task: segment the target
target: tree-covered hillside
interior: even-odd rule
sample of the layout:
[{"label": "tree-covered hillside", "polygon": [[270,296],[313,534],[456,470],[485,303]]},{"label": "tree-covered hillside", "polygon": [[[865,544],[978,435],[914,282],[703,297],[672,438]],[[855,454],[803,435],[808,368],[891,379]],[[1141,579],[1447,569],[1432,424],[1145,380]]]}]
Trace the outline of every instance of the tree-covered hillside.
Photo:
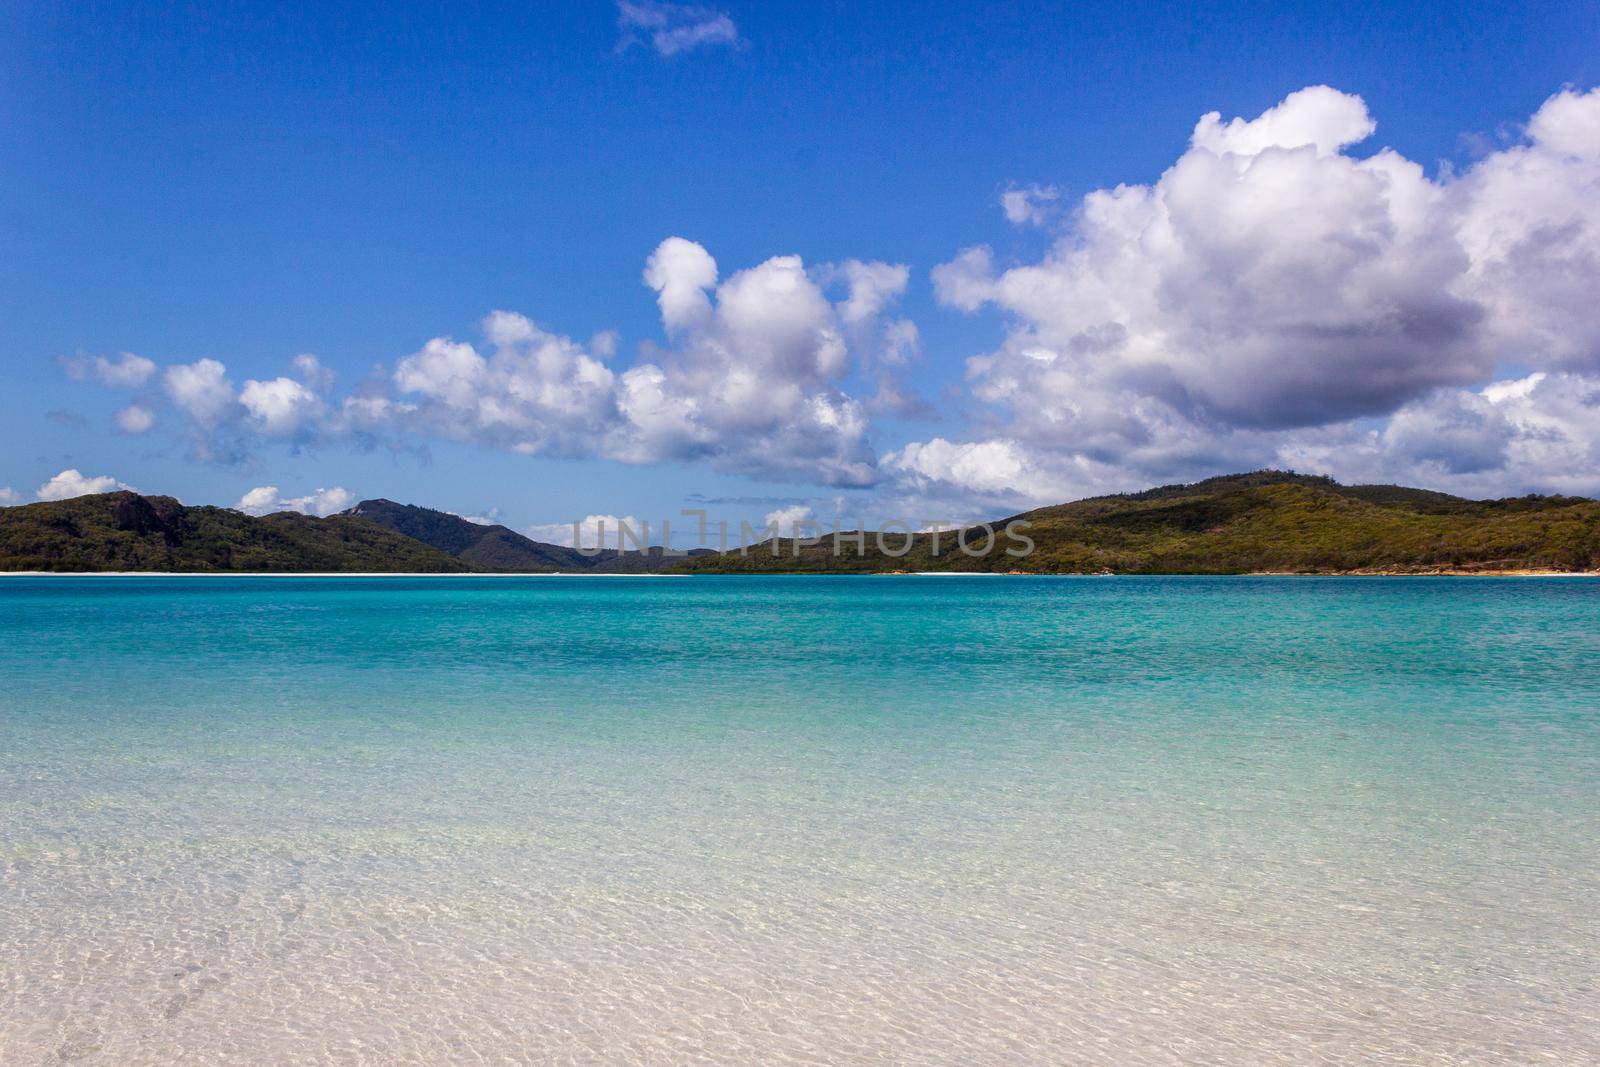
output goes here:
[{"label": "tree-covered hillside", "polygon": [[185,506],[173,498],[122,491],[0,509],[0,570],[225,572],[229,571],[456,572],[471,570],[467,564],[420,542],[358,519],[339,516],[321,519],[287,511],[257,518],[226,508]]},{"label": "tree-covered hillside", "polygon": [[[683,568],[703,572],[788,571],[1015,571],[1045,573],[1185,573],[1553,570],[1568,571],[1600,569],[1600,502],[1579,498],[1533,496],[1481,502],[1400,486],[1343,486],[1327,478],[1264,471],[1050,506],[992,522],[999,535],[991,551],[974,557],[960,551],[953,531],[938,536],[918,535],[904,556],[883,553],[870,533],[862,556],[848,540],[836,555],[831,538],[799,549],[786,540],[775,558],[770,543],[751,550],[692,561]],[[1022,542],[1002,532],[1014,520],[1028,525],[1018,530],[1033,542],[1033,551],[1021,556]],[[906,542],[904,534],[885,533],[884,543],[894,553]],[[987,540],[980,530],[966,539],[975,552]]]},{"label": "tree-covered hillside", "polygon": [[[752,547],[746,554],[703,552],[687,560],[651,552],[585,554],[527,538],[504,527],[477,525],[444,512],[378,500],[325,519],[286,512],[255,518],[224,507],[186,507],[174,499],[119,492],[0,509],[0,570],[111,571],[296,571],[621,573],[672,570],[694,573],[762,572],[1015,571],[1035,573],[1401,572],[1600,569],[1600,501],[1537,496],[1481,501],[1397,486],[1344,486],[1325,478],[1265,471],[1052,506],[994,520],[994,545],[979,553],[988,538],[976,527],[966,541],[976,556],[960,550],[955,532],[917,535],[903,555],[904,533],[884,533],[885,553],[870,532],[860,555],[847,539],[837,554],[830,538],[797,548],[792,540]],[[1023,524],[1011,538],[1003,531],[1012,522]]]}]

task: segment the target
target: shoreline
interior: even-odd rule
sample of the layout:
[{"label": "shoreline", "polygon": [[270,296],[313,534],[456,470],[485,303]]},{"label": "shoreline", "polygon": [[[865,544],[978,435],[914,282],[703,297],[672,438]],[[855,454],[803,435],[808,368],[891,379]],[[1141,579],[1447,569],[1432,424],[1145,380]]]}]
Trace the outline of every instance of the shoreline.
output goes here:
[{"label": "shoreline", "polygon": [[191,572],[147,571],[0,571],[0,578],[13,577],[129,577],[282,578],[481,578],[494,579],[517,578],[687,578],[695,575],[667,573],[511,572],[251,572],[231,571]]},{"label": "shoreline", "polygon": [[636,579],[722,577],[823,577],[896,578],[914,577],[1067,578],[1343,578],[1421,578],[1444,577],[1529,578],[1600,578],[1600,571],[1560,571],[1544,569],[1497,569],[1375,570],[1347,571],[1258,571],[1227,573],[1187,572],[1149,573],[952,571],[884,572],[834,571],[737,571],[684,573],[544,572],[252,572],[230,571],[192,572],[149,571],[0,571],[0,579],[37,577],[80,578],[324,578],[556,579],[565,578]]}]

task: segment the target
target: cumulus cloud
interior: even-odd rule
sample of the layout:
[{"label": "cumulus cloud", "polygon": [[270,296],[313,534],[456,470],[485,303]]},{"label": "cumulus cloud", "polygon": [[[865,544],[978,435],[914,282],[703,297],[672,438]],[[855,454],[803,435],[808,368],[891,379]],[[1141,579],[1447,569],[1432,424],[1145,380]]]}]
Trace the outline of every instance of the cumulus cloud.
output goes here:
[{"label": "cumulus cloud", "polygon": [[[877,478],[865,406],[843,390],[843,381],[853,368],[852,353],[866,358],[884,340],[875,327],[879,316],[899,298],[910,272],[904,266],[854,261],[809,272],[799,256],[778,256],[719,280],[716,262],[702,247],[680,238],[668,238],[650,258],[642,279],[657,294],[663,325],[675,345],[618,376],[616,396],[620,421],[602,454],[638,463],[666,459],[707,459],[720,469],[761,476],[814,481],[831,485],[866,485]],[[846,296],[838,305],[829,300],[825,287],[838,278],[845,282]]]},{"label": "cumulus cloud", "polygon": [[112,419],[121,432],[132,435],[147,433],[155,424],[155,415],[147,408],[138,404],[131,404],[117,412]]},{"label": "cumulus cloud", "polygon": [[237,398],[256,431],[268,437],[294,437],[321,418],[325,410],[324,402],[310,387],[295,379],[281,377],[267,381],[246,380]]},{"label": "cumulus cloud", "polygon": [[0,506],[6,506],[14,504],[20,501],[21,497],[19,493],[14,489],[8,486],[0,486]]},{"label": "cumulus cloud", "polygon": [[1373,134],[1376,126],[1361,98],[1326,86],[1312,86],[1291,94],[1284,101],[1251,120],[1236,117],[1223,124],[1219,112],[1213,111],[1201,117],[1191,136],[1191,146],[1218,156],[1231,154],[1243,157],[1254,157],[1274,148],[1312,148],[1318,156],[1330,156],[1347,146],[1361,142]]},{"label": "cumulus cloud", "polygon": [[345,510],[354,502],[355,495],[343,487],[319,488],[307,495],[293,498],[283,498],[277,486],[263,486],[248,490],[234,507],[239,511],[256,516],[285,510],[323,517]]},{"label": "cumulus cloud", "polygon": [[618,0],[618,22],[621,35],[617,50],[623,51],[635,44],[647,43],[661,56],[671,56],[700,47],[720,44],[735,45],[740,40],[736,24],[725,13],[694,5],[669,3],[662,0]]},{"label": "cumulus cloud", "polygon": [[227,378],[225,365],[213,359],[203,358],[191,364],[178,364],[167,367],[164,373],[165,392],[172,403],[203,429],[215,428],[231,418],[238,404],[231,382]]},{"label": "cumulus cloud", "polygon": [[1600,286],[1600,113],[1599,89],[1582,94],[1566,90],[1547,101],[1527,124],[1528,141],[1483,158],[1447,190],[1457,235],[1468,261],[1462,292],[1484,310],[1484,335],[1498,357],[1524,364],[1590,372],[1600,371],[1600,315],[1593,296]]},{"label": "cumulus cloud", "polygon": [[[968,379],[994,433],[968,445],[1018,459],[1018,465],[961,466],[962,453],[934,442],[902,448],[885,461],[906,476],[950,486],[996,487],[999,471],[1024,495],[1261,464],[1322,447],[1382,449],[1393,461],[1444,479],[1515,468],[1537,438],[1529,412],[1519,424],[1484,390],[1501,368],[1540,367],[1586,373],[1600,369],[1600,317],[1591,297],[1600,285],[1600,145],[1591,134],[1600,119],[1600,93],[1560,92],[1533,116],[1525,140],[1457,173],[1433,177],[1391,149],[1353,154],[1377,129],[1362,99],[1325,86],[1298,91],[1254,119],[1202,116],[1183,155],[1154,183],[1093,191],[1075,206],[1068,229],[1041,261],[1000,267],[989,248],[968,248],[932,273],[940,301],[966,311],[992,304],[1012,318],[1004,344],[967,362]],[[1532,390],[1548,406],[1555,379]],[[1385,430],[1357,429],[1370,418],[1390,420]]]},{"label": "cumulus cloud", "polygon": [[649,256],[643,276],[645,284],[655,291],[663,324],[669,333],[702,325],[711,317],[711,303],[707,292],[716,282],[719,273],[716,261],[702,245],[680,237],[667,237]]},{"label": "cumulus cloud", "polygon": [[[728,472],[833,485],[867,485],[877,478],[867,411],[893,387],[889,369],[909,363],[920,347],[916,328],[908,319],[885,320],[907,286],[910,269],[902,265],[857,260],[808,268],[798,255],[777,256],[723,278],[711,253],[694,242],[671,236],[648,257],[642,280],[656,295],[667,346],[645,345],[632,367],[612,368],[617,336],[604,330],[587,345],[544,329],[519,312],[493,311],[481,323],[483,343],[440,335],[338,399],[329,395],[333,378],[312,355],[295,357],[291,375],[247,380],[236,390],[224,364],[211,358],[164,368],[163,396],[192,434],[198,456],[216,459],[244,459],[253,445],[277,440],[298,448],[345,438],[389,443],[442,438],[533,456],[604,458],[631,463],[702,460]],[[880,379],[879,398],[865,404],[845,391],[846,380],[858,369]],[[124,429],[147,423],[129,412]]]},{"label": "cumulus cloud", "polygon": [[469,343],[439,337],[397,363],[392,376],[393,387],[404,403],[396,409],[406,427],[449,438],[487,444],[524,455],[591,455],[597,442],[615,422],[615,373],[571,339],[544,332],[523,315],[497,310],[482,324],[490,346],[486,355]]},{"label": "cumulus cloud", "polygon": [[57,501],[88,495],[133,488],[109,475],[87,476],[74,468],[61,471],[39,487],[35,498],[40,501]]},{"label": "cumulus cloud", "polygon": [[1037,476],[1030,469],[1024,451],[1014,441],[992,440],[956,443],[937,437],[923,443],[912,443],[885,456],[884,465],[919,486],[941,483],[962,488],[983,496],[1002,496],[1006,494],[1037,491]]},{"label": "cumulus cloud", "polygon": [[[817,485],[867,487],[938,500],[1037,503],[1272,464],[1494,492],[1581,485],[1592,460],[1593,387],[1600,364],[1600,92],[1561,91],[1538,108],[1516,141],[1462,169],[1434,173],[1371,140],[1378,128],[1361,97],[1315,85],[1252,117],[1200,116],[1181,155],[1153,181],[1097,190],[1072,201],[1047,184],[1005,190],[1001,204],[1012,223],[1058,227],[1050,249],[1030,261],[1005,261],[986,246],[963,249],[931,272],[938,301],[957,310],[998,309],[1007,325],[994,347],[965,361],[969,428],[893,447],[879,462],[871,420],[877,413],[929,414],[903,380],[923,349],[918,326],[896,312],[912,281],[906,264],[851,259],[815,265],[785,254],[729,272],[698,242],[670,236],[652,251],[641,274],[659,309],[663,343],[644,342],[627,361],[610,331],[579,342],[512,311],[493,311],[473,337],[436,336],[337,398],[330,373],[311,355],[296,356],[286,375],[234,382],[216,359],[159,368],[141,357],[64,361],[74,376],[132,389],[160,380],[116,417],[126,433],[153,419],[190,429],[201,455],[235,458],[262,441],[305,447],[342,439],[409,447],[440,437],[525,455],[602,458],[631,463],[703,462],[722,472]],[[660,5],[630,5],[634,33],[677,26]]]},{"label": "cumulus cloud", "polygon": [[1483,310],[1453,291],[1469,264],[1435,205],[1441,194],[1417,166],[1386,152],[1362,161],[1337,153],[1338,146],[1370,127],[1358,97],[1331,108],[1328,90],[1304,90],[1252,122],[1201,119],[1189,151],[1153,186],[1122,186],[1085,197],[1075,229],[1040,263],[994,274],[987,254],[974,251],[941,268],[935,280],[945,301],[962,308],[993,302],[1023,320],[1008,346],[981,376],[980,386],[1001,397],[1042,387],[1045,399],[1067,400],[1087,387],[1130,391],[1158,398],[1183,413],[1240,425],[1295,426],[1384,412],[1436,386],[1464,384],[1487,375],[1494,361],[1477,328]]}]

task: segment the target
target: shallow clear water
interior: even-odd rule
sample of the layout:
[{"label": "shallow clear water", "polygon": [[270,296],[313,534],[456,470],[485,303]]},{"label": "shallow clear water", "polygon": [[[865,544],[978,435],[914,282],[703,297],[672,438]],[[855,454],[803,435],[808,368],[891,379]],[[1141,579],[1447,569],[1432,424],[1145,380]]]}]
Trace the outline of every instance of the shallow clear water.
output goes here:
[{"label": "shallow clear water", "polygon": [[0,1062],[681,1063],[1578,1063],[1600,1059],[1600,586],[1593,580],[776,578],[608,579],[15,578],[0,580]]}]

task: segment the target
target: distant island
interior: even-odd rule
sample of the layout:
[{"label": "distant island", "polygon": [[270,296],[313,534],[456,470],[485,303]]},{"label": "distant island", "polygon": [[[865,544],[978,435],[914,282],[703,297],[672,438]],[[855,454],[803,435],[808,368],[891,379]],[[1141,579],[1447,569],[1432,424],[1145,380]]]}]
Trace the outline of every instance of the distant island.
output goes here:
[{"label": "distant island", "polygon": [[[183,505],[174,498],[125,491],[0,508],[0,571],[100,572],[649,573],[883,573],[932,571],[1043,574],[1229,574],[1252,573],[1383,574],[1582,572],[1600,569],[1600,502],[1581,497],[1533,496],[1477,501],[1426,490],[1386,485],[1344,486],[1328,478],[1277,471],[1261,471],[1067,503],[996,519],[987,525],[1000,534],[991,546],[977,525],[958,548],[958,532],[851,536],[815,541],[783,539],[724,554],[702,548],[685,557],[659,550],[591,553],[530,539],[504,526],[478,524],[443,511],[373,499],[323,519],[286,511],[256,518],[228,508]],[[1010,522],[1025,532],[1032,549],[1022,555],[1002,533]]]}]

